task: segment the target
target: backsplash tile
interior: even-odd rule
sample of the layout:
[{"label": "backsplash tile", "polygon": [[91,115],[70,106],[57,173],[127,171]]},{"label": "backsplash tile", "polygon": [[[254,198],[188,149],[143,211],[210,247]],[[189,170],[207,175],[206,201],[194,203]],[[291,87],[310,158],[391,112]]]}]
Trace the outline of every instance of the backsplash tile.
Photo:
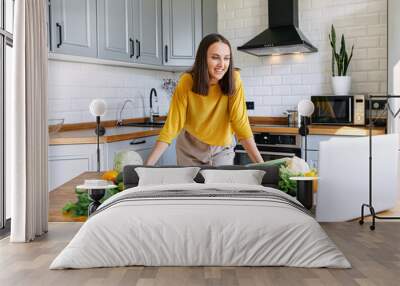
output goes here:
[{"label": "backsplash tile", "polygon": [[170,96],[162,88],[163,78],[175,78],[179,75],[171,72],[166,72],[133,68],[111,66],[96,64],[68,62],[56,60],[49,60],[49,98],[48,102],[49,118],[65,118],[65,123],[74,123],[95,121],[93,117],[89,112],[89,105],[91,101],[96,98],[103,98],[107,103],[107,112],[102,120],[115,120],[123,103],[127,99],[132,100],[134,104],[128,104],[123,113],[124,118],[149,116],[149,94],[152,87],[157,89],[159,109],[160,114],[166,114],[168,110]]}]

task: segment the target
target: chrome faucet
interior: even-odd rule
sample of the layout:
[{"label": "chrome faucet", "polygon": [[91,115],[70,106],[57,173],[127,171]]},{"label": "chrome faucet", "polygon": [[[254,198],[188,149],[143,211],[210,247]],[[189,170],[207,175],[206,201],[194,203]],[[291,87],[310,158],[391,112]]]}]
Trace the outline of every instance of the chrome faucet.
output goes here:
[{"label": "chrome faucet", "polygon": [[117,125],[116,125],[117,127],[122,126],[123,126],[123,124],[122,113],[125,107],[128,103],[131,103],[134,107],[134,104],[132,100],[128,99],[126,100],[125,100],[121,109],[119,112],[119,115],[117,119]]},{"label": "chrome faucet", "polygon": [[157,92],[155,88],[152,88],[150,92],[150,117],[149,121],[152,123],[154,122],[154,118],[159,116],[158,106],[157,105],[157,110],[156,113],[153,109],[153,94],[154,96],[154,102],[157,103],[158,103],[158,99]]}]

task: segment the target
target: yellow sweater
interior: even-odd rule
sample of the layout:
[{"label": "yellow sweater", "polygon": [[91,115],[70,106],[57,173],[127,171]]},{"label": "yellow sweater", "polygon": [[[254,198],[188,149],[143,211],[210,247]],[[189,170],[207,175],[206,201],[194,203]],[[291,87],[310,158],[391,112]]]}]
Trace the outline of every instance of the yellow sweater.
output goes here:
[{"label": "yellow sweater", "polygon": [[234,132],[239,140],[251,138],[253,136],[248,119],[242,82],[240,78],[239,72],[235,72],[235,93],[231,96],[223,95],[221,90],[218,84],[211,85],[207,96],[197,94],[191,91],[193,83],[192,76],[185,72],[181,77],[174,92],[170,106],[166,122],[160,133],[158,140],[170,144],[183,128],[199,140],[207,144],[217,146],[229,146],[232,142],[232,135]]}]

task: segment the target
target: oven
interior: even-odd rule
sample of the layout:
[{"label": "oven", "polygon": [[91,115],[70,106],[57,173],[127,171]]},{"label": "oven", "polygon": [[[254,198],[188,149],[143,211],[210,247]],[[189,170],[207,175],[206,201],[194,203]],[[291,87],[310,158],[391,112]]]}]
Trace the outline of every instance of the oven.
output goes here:
[{"label": "oven", "polygon": [[[377,98],[366,99],[365,110],[366,124],[369,124],[370,119],[372,118],[374,126],[386,127],[387,125],[388,111],[387,102],[387,98],[379,98],[375,97]],[[369,109],[371,105],[371,111],[370,113]]]},{"label": "oven", "polygon": [[[261,133],[255,133],[254,137],[256,145],[264,161],[268,161],[281,158],[294,156],[301,157],[301,136],[297,134],[283,134]],[[244,165],[252,163],[246,151],[242,145],[238,144],[235,148],[235,156],[234,165]]]}]

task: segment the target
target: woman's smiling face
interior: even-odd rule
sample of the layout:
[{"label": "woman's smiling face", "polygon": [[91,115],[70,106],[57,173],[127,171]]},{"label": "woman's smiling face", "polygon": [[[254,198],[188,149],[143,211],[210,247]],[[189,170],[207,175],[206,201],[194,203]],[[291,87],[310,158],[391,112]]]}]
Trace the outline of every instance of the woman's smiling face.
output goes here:
[{"label": "woman's smiling face", "polygon": [[224,75],[227,71],[229,67],[231,55],[230,49],[228,45],[221,42],[217,42],[211,45],[210,45],[207,51],[207,63],[209,76],[210,80],[210,84],[215,84],[222,79]]}]

